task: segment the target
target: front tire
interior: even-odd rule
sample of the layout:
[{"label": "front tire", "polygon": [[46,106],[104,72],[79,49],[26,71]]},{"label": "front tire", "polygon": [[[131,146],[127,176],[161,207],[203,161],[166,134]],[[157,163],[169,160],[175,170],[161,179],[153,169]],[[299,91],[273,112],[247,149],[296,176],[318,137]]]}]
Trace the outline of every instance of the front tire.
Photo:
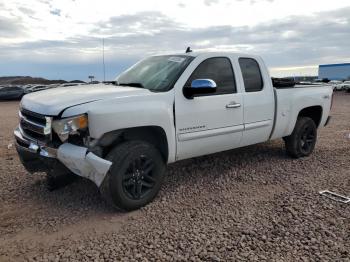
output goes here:
[{"label": "front tire", "polygon": [[284,138],[287,153],[294,158],[298,158],[308,156],[313,152],[316,143],[317,137],[317,128],[315,122],[311,118],[307,117],[298,117],[296,124],[292,133],[290,136]]},{"label": "front tire", "polygon": [[127,141],[113,149],[106,158],[113,163],[110,170],[107,174],[100,188],[101,195],[109,204],[118,209],[127,210],[127,211],[134,210],[146,205],[153,200],[158,193],[160,189],[165,176],[166,166],[162,157],[158,150],[152,145],[146,142],[140,141]]}]

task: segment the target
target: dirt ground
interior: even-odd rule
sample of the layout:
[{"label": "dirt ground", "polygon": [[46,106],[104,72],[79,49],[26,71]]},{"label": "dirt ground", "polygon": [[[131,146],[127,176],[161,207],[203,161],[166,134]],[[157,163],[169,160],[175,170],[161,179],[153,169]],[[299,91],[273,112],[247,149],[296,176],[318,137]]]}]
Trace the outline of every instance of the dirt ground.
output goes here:
[{"label": "dirt ground", "polygon": [[31,175],[26,173],[19,161],[13,143],[12,133],[18,121],[18,102],[0,102],[0,261],[109,261],[113,260],[150,261],[158,260],[209,261],[247,260],[252,261],[350,261],[350,204],[342,204],[320,196],[317,191],[327,189],[350,196],[350,94],[336,93],[331,124],[319,131],[319,137],[315,152],[309,158],[291,159],[285,154],[284,145],[280,140],[180,162],[170,166],[166,182],[157,198],[145,208],[129,213],[114,212],[102,200],[94,184],[85,180],[80,180],[64,188],[51,192],[46,189],[45,176],[41,174]]}]

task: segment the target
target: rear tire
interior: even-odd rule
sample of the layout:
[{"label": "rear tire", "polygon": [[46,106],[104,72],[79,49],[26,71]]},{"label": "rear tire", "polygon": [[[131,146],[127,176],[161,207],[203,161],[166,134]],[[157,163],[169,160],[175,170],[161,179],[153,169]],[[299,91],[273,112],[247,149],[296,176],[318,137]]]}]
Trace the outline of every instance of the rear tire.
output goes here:
[{"label": "rear tire", "polygon": [[107,159],[113,163],[103,182],[100,187],[100,191],[102,196],[107,202],[115,208],[129,211],[134,210],[146,205],[154,199],[158,193],[160,189],[165,176],[166,166],[162,157],[158,150],[152,145],[146,142],[140,141],[128,141],[116,147],[108,154]]},{"label": "rear tire", "polygon": [[308,156],[313,152],[316,143],[317,137],[317,128],[315,122],[311,118],[307,117],[298,117],[297,121],[293,131],[291,135],[284,138],[286,148],[286,152],[292,157],[297,158]]}]

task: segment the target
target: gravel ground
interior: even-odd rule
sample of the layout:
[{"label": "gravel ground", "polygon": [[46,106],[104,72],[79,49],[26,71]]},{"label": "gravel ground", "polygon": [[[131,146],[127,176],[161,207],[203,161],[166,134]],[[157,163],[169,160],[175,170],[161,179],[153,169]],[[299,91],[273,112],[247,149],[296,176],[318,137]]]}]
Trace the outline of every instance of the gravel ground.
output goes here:
[{"label": "gravel ground", "polygon": [[100,261],[121,260],[142,261],[149,260],[218,261],[222,260],[273,261],[350,261],[350,204],[342,204],[319,196],[318,191],[326,189],[350,196],[350,95],[337,93],[332,114],[334,119],[329,126],[320,130],[316,150],[310,157],[297,160],[286,157],[283,144],[280,140],[180,162],[169,166],[167,180],[158,197],[146,207],[130,213],[114,212],[102,201],[95,186],[88,181],[80,180],[66,187],[53,192],[47,192],[44,182],[44,175],[28,175],[19,162],[14,147],[7,148],[12,141],[12,131],[17,123],[18,102],[0,102],[0,261],[77,261],[86,260]]}]

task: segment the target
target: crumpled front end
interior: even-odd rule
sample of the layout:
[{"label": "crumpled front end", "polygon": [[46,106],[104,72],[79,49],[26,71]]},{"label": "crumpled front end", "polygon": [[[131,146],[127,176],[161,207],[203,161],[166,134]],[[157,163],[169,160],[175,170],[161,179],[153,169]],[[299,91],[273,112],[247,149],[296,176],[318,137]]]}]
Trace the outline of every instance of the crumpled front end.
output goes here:
[{"label": "crumpled front end", "polygon": [[71,172],[82,177],[88,178],[92,181],[99,187],[112,164],[111,162],[104,159],[89,151],[87,147],[72,144],[68,141],[63,143],[54,140],[55,135],[51,128],[52,118],[27,111],[20,111],[20,126],[13,132],[16,140],[16,147],[20,160],[27,171],[31,173],[40,172],[52,173],[53,172]]},{"label": "crumpled front end", "polygon": [[82,147],[74,145],[67,143],[65,143],[58,148],[57,154],[57,158],[70,170],[74,173],[78,175],[89,179],[95,183],[99,187],[103,181],[106,175],[112,164],[111,162],[101,158],[91,152],[88,152],[87,148]]}]

